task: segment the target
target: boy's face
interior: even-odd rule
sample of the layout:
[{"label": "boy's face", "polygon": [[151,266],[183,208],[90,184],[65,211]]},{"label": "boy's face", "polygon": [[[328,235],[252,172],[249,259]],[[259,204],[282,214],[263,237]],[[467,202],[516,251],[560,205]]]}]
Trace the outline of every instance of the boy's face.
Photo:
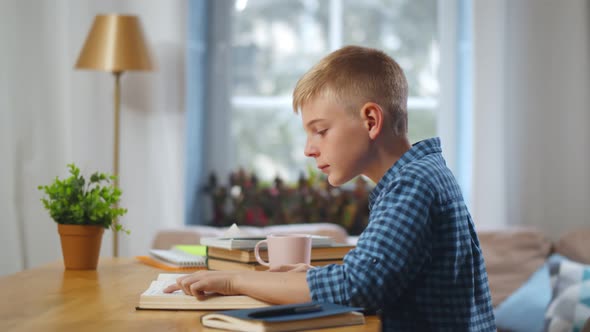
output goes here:
[{"label": "boy's face", "polygon": [[303,125],[307,135],[307,139],[304,152],[306,156],[315,158],[318,168],[324,173],[328,175],[328,182],[334,186],[340,186],[363,172],[367,168],[370,145],[370,138],[368,132],[359,116],[352,114],[341,106],[325,97],[318,97],[303,106],[301,110]]}]

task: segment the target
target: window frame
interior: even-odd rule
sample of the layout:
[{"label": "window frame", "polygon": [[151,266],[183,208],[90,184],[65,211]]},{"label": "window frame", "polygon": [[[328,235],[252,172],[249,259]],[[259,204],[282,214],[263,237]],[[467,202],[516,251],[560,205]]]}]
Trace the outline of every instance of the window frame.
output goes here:
[{"label": "window frame", "polygon": [[[190,39],[196,32],[189,31],[189,35],[187,57],[188,64],[186,93],[187,97],[187,162],[186,167],[187,179],[185,224],[196,224],[204,222],[211,215],[210,207],[199,193],[209,174],[215,173],[223,184],[234,167],[235,147],[228,134],[233,105],[245,105],[255,103],[261,107],[268,107],[269,103],[291,104],[291,96],[273,97],[260,100],[242,97],[230,97],[230,48],[233,1],[206,1],[206,6],[189,5],[189,29],[193,30],[197,28],[205,30],[199,40]],[[438,100],[437,133],[442,140],[443,153],[449,167],[457,177],[464,192],[464,196],[469,205],[472,167],[471,144],[460,144],[471,141],[471,91],[469,86],[472,70],[471,65],[472,53],[470,47],[471,18],[470,14],[472,0],[438,0],[438,22],[440,49],[439,82],[441,81]],[[432,101],[419,100],[410,96],[408,106],[410,110],[423,102],[432,103]],[[195,101],[190,101],[194,89],[203,89],[202,97]],[[330,0],[336,11],[341,9],[342,1]],[[207,77],[197,82],[190,76],[196,73]],[[465,60],[469,61],[460,73],[457,64]],[[206,21],[206,27],[190,21]],[[459,32],[470,32],[461,36],[461,45],[459,41]],[[338,24],[333,23],[329,29],[338,29]],[[331,49],[336,49],[336,42],[332,42]],[[200,135],[194,134],[201,131]]]},{"label": "window frame", "polygon": [[[451,164],[453,171],[455,166],[455,135],[452,134],[455,128],[454,114],[449,114],[449,110],[453,109],[453,105],[450,102],[448,107],[444,107],[441,101],[442,91],[442,84],[440,84],[441,90],[438,98],[426,97],[409,96],[408,101],[408,112],[419,111],[438,111],[438,115],[436,120],[437,132],[441,137],[445,143],[445,153],[450,156],[453,161]],[[253,108],[260,109],[279,108],[290,109],[292,104],[292,95],[269,96],[253,95],[242,95],[236,96],[230,95],[230,102],[231,108],[244,109]],[[330,0],[330,5],[329,36],[329,50],[333,51],[343,46],[343,0]],[[444,6],[440,0],[437,3],[437,8],[439,27],[439,31],[444,28],[445,38],[449,33],[453,34],[455,27],[447,21],[455,19],[454,11],[447,8],[454,6],[449,6],[446,0]],[[445,47],[446,55],[450,60],[454,56],[452,47]],[[444,119],[447,120],[444,127],[438,124]],[[441,43],[441,68],[443,68],[442,57],[442,40]],[[441,76],[442,70],[439,74],[439,82],[444,82]],[[450,72],[450,79],[454,79],[454,72]],[[234,161],[232,165],[237,168],[238,166]],[[450,0],[455,6],[456,0]],[[445,128],[451,128],[448,133]],[[448,42],[455,42],[452,38]],[[442,37],[441,32],[438,37]],[[450,90],[451,95],[454,90]]]}]

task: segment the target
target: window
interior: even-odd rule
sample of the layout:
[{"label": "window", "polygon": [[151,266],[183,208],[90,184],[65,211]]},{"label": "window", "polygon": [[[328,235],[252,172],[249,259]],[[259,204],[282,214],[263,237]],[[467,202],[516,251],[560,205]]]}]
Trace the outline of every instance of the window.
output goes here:
[{"label": "window", "polygon": [[293,181],[310,166],[314,167],[312,160],[303,155],[305,137],[300,118],[294,115],[291,108],[291,94],[298,79],[314,64],[331,51],[350,44],[372,47],[381,49],[398,61],[407,75],[410,95],[408,105],[410,126],[409,135],[412,142],[436,135],[436,113],[439,103],[439,91],[438,68],[440,55],[437,26],[437,0],[369,0],[365,1],[343,0],[272,0],[237,0],[233,10],[231,90],[231,135],[235,153],[231,161],[235,169],[239,166],[256,173],[261,180],[270,180],[278,175],[288,181]]}]

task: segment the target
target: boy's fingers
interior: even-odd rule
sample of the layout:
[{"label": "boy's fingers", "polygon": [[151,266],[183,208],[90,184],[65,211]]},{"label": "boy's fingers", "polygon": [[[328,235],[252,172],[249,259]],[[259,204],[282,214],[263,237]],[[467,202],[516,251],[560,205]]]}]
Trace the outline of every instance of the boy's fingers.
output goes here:
[{"label": "boy's fingers", "polygon": [[176,283],[168,286],[162,291],[165,293],[171,293],[175,291],[179,290],[182,288]]},{"label": "boy's fingers", "polygon": [[282,265],[277,267],[273,267],[268,270],[270,272],[286,272],[291,270],[297,267],[294,265],[290,264],[292,265]]},{"label": "boy's fingers", "polygon": [[208,298],[205,292],[203,291],[197,291],[195,294],[195,296],[198,300],[203,301],[207,299]]},{"label": "boy's fingers", "polygon": [[205,274],[195,273],[178,280],[177,284],[178,283],[183,291],[188,295],[196,296],[196,291],[201,289],[200,283],[208,276]]},{"label": "boy's fingers", "polygon": [[294,267],[294,268],[287,272],[305,272],[313,268],[313,266],[302,263],[298,264]]},{"label": "boy's fingers", "polygon": [[180,280],[178,283],[185,294],[190,295],[194,295],[192,292],[191,285],[197,282],[197,280],[186,278],[187,279]]},{"label": "boy's fingers", "polygon": [[202,288],[206,286],[201,282],[196,282],[190,286],[190,290],[193,296],[200,300],[204,300],[207,298],[205,290]]},{"label": "boy's fingers", "polygon": [[182,276],[176,279],[176,284],[177,288],[175,289],[181,289],[185,294],[189,295],[193,295],[190,288],[191,284],[192,284],[198,281],[201,275],[197,272],[192,274]]},{"label": "boy's fingers", "polygon": [[271,272],[303,272],[313,268],[312,266],[302,263],[298,263],[300,264],[289,264],[271,268],[267,271]]}]

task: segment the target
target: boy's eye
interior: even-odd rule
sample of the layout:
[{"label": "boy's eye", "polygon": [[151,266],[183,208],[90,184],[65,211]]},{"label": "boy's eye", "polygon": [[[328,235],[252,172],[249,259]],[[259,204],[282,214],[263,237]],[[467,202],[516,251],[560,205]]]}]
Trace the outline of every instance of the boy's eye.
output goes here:
[{"label": "boy's eye", "polygon": [[321,136],[322,136],[326,133],[327,129],[322,129],[324,130],[320,130],[316,131],[316,134],[320,135]]}]

